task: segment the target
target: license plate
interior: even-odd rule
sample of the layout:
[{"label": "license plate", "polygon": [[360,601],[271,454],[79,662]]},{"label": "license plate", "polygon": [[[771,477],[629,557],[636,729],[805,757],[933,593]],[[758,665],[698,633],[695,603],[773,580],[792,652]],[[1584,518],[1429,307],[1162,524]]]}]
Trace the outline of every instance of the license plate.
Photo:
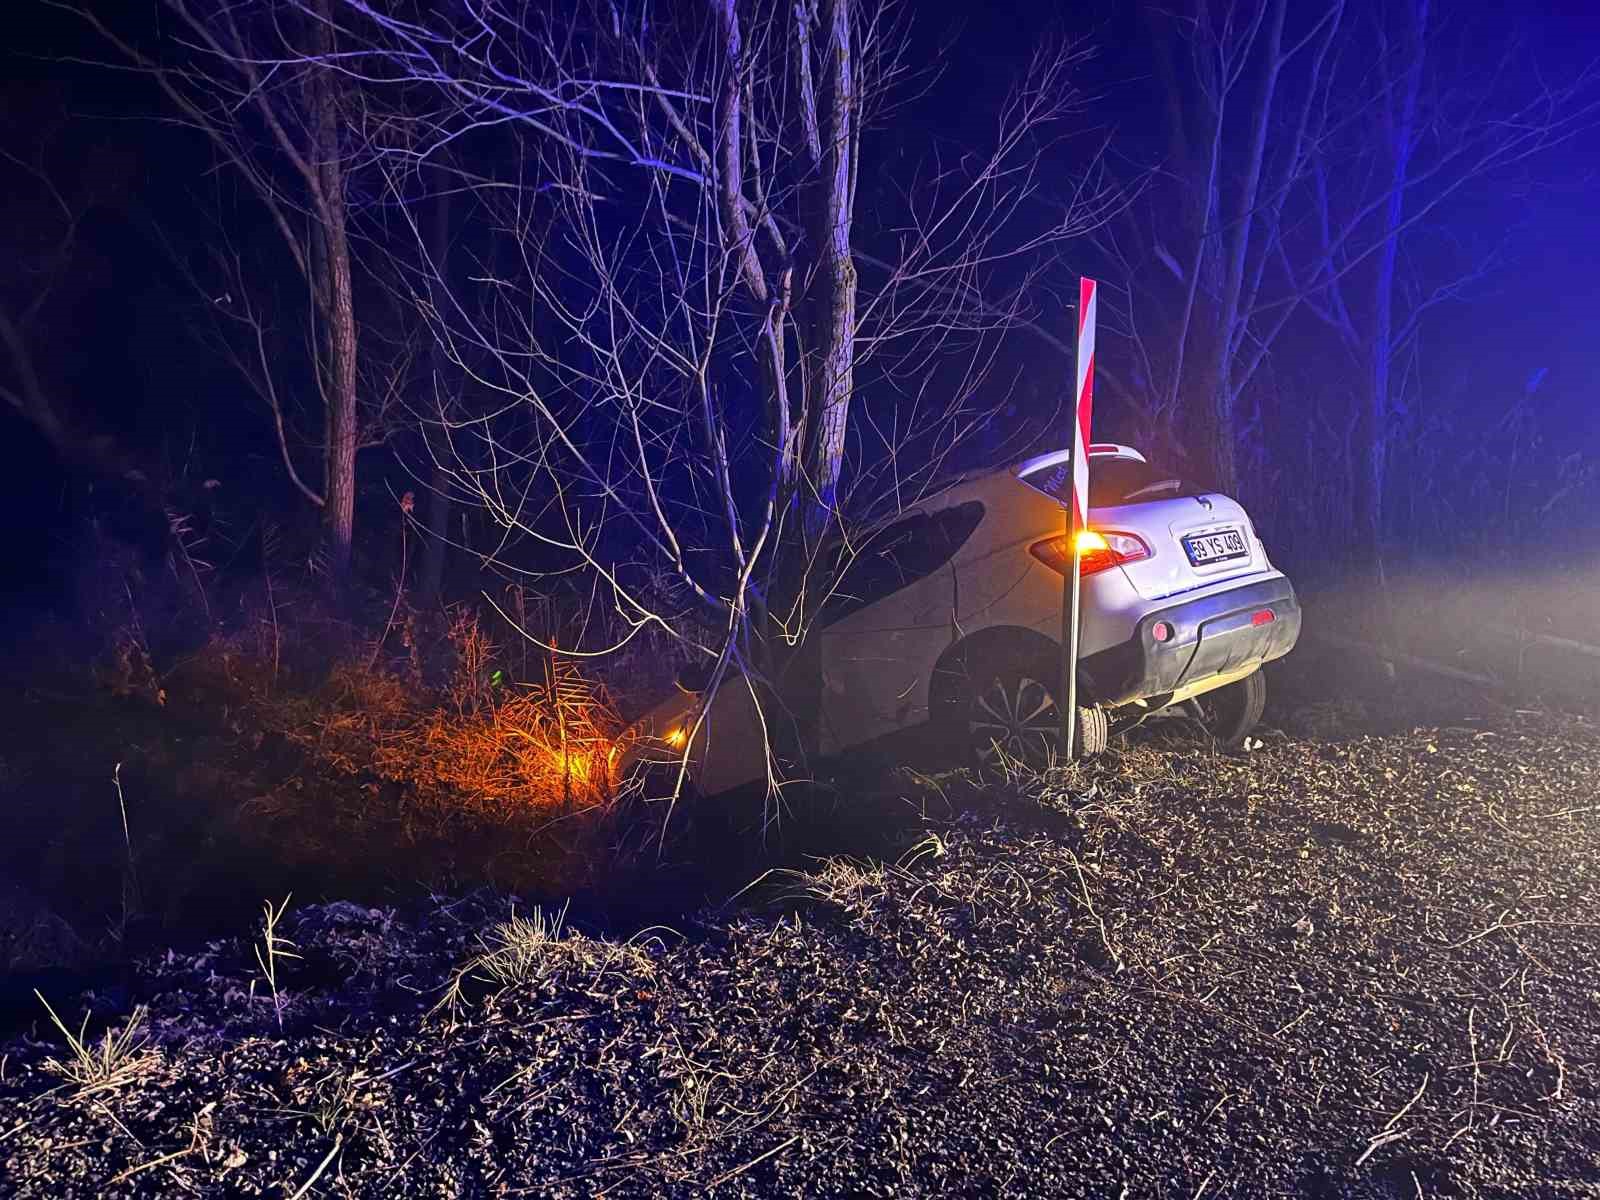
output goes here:
[{"label": "license plate", "polygon": [[1229,529],[1213,533],[1189,535],[1181,539],[1191,565],[1200,566],[1247,556],[1248,550],[1241,532]]}]

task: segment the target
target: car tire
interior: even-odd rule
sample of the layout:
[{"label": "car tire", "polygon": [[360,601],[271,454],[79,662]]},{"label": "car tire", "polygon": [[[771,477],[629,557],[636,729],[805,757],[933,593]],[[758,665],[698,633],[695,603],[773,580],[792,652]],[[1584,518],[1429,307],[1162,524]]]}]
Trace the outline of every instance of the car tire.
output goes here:
[{"label": "car tire", "polygon": [[1079,706],[1076,734],[1076,753],[1081,757],[1092,757],[1103,753],[1109,748],[1110,732],[1109,713],[1104,708]]},{"label": "car tire", "polygon": [[1243,679],[1201,695],[1195,702],[1199,710],[1200,721],[1212,738],[1225,747],[1239,746],[1257,726],[1263,714],[1267,695],[1267,686],[1264,671],[1258,670]]},{"label": "car tire", "polygon": [[[1043,770],[1058,760],[1060,753],[1060,712],[1056,694],[1059,684],[1049,681],[1057,650],[1047,638],[979,639],[963,646],[934,672],[931,700],[934,726],[945,749],[956,752],[963,764],[991,774],[1005,774],[1009,762],[1018,762],[1032,770]],[[1078,754],[1088,756],[1104,752],[1109,742],[1109,718],[1103,709],[1079,706],[1076,736]]]}]

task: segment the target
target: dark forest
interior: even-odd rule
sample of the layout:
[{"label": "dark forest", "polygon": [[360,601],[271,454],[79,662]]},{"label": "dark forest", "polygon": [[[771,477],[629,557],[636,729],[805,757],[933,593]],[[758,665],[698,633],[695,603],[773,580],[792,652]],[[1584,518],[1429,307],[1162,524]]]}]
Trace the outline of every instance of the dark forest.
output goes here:
[{"label": "dark forest", "polygon": [[1597,1179],[1600,1032],[1590,971],[1600,928],[1600,418],[1593,262],[1600,258],[1600,20],[1584,6],[1368,0],[966,5],[865,0],[583,0],[567,5],[470,0],[29,0],[17,8],[0,78],[0,486],[10,518],[0,765],[0,1185],[3,1195],[1574,1195]]}]

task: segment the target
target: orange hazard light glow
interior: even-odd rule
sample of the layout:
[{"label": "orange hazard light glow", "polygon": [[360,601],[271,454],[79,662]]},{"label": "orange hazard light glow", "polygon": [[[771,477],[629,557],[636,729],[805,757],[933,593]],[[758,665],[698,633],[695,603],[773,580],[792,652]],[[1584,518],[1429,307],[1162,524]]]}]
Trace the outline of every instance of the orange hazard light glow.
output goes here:
[{"label": "orange hazard light glow", "polygon": [[[1114,567],[1151,557],[1150,547],[1139,536],[1130,533],[1083,528],[1076,532],[1075,539],[1080,575],[1087,578]],[[1072,555],[1068,551],[1069,542],[1065,535],[1058,535],[1030,546],[1030,552],[1053,571],[1066,576],[1071,570]]]}]

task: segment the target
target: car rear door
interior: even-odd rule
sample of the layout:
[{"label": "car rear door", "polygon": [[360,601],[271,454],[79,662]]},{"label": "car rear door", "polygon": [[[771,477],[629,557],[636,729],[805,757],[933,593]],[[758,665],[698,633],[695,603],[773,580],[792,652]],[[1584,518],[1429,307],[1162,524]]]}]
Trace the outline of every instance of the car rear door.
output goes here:
[{"label": "car rear door", "polygon": [[883,735],[922,718],[926,703],[926,675],[954,636],[956,592],[951,559],[984,517],[983,504],[971,500],[934,511],[906,514],[861,547],[840,580],[833,602],[824,606],[820,638],[822,677],[822,751],[835,752]]}]

